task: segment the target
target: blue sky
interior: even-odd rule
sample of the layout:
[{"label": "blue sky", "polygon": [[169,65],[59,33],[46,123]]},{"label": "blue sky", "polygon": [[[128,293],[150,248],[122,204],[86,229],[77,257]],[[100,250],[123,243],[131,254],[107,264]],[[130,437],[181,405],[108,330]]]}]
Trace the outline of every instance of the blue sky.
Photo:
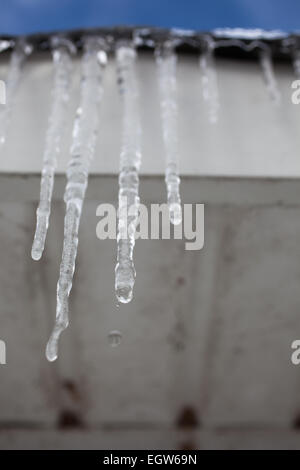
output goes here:
[{"label": "blue sky", "polygon": [[300,30],[300,0],[1,0],[0,15],[0,33],[17,34],[23,34],[32,32],[115,25],[143,25],[186,28],[190,29],[207,30],[219,27],[234,27],[274,29],[281,29],[287,31]]}]

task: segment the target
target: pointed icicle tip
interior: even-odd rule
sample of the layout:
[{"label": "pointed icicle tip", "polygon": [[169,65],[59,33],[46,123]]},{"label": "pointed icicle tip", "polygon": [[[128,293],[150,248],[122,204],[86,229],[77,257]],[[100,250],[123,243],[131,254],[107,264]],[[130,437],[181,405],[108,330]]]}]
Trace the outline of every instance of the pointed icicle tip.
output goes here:
[{"label": "pointed icicle tip", "polygon": [[178,203],[174,203],[169,206],[169,208],[170,220],[173,225],[180,225],[182,221],[182,212],[181,205]]},{"label": "pointed icicle tip", "polygon": [[34,247],[33,247],[31,251],[31,256],[34,261],[39,261],[41,259],[42,255],[42,253]]}]

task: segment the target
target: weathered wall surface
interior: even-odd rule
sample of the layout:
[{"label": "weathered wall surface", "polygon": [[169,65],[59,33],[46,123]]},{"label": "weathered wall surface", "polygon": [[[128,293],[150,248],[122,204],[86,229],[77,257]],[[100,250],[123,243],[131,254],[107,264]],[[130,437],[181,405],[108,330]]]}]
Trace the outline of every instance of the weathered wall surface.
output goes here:
[{"label": "weathered wall surface", "polygon": [[[135,254],[137,277],[134,301],[130,304],[117,307],[113,287],[116,247],[113,241],[96,239],[96,208],[99,202],[117,202],[116,177],[92,177],[81,225],[77,268],[71,298],[71,321],[69,329],[62,335],[60,359],[54,364],[48,363],[43,354],[55,315],[55,292],[62,246],[64,206],[57,200],[54,205],[44,258],[38,263],[31,260],[30,251],[34,228],[36,202],[33,197],[38,185],[38,178],[28,177],[26,191],[19,185],[21,203],[9,200],[0,204],[1,296],[0,335],[7,342],[7,365],[0,367],[0,448],[295,448],[299,448],[299,369],[290,362],[291,342],[300,337],[299,294],[300,272],[300,230],[299,181],[238,180],[185,178],[182,187],[184,201],[205,202],[205,248],[198,252],[186,252],[183,241],[138,241]],[[154,177],[141,180],[141,198],[146,203],[162,201],[164,197],[163,179]],[[123,336],[119,347],[112,349],[106,336],[111,329],[119,329]],[[57,181],[58,195],[64,180],[61,176]],[[9,183],[2,177],[2,187]]]}]

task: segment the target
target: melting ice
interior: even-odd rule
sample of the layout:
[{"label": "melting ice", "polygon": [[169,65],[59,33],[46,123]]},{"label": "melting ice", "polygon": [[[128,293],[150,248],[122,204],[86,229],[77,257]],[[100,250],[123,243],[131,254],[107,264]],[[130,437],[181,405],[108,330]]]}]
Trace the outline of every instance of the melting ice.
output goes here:
[{"label": "melting ice", "polygon": [[118,221],[117,250],[117,262],[115,270],[115,290],[118,301],[122,303],[129,303],[132,299],[136,273],[133,261],[133,254],[135,243],[135,234],[138,217],[139,201],[139,172],[141,161],[140,139],[141,131],[138,104],[138,91],[135,67],[136,53],[133,43],[122,43],[117,44],[116,57],[118,80],[123,109],[123,122],[122,145],[120,157],[119,196]]},{"label": "melting ice", "polygon": [[156,49],[156,60],[158,73],[163,135],[165,151],[165,179],[167,190],[167,195],[170,217],[170,221],[175,225],[180,224],[182,219],[181,202],[179,188],[180,184],[179,169],[178,140],[177,142],[177,107],[176,84],[176,67],[177,57],[174,48],[173,42],[169,41],[162,46]]},{"label": "melting ice", "polygon": [[10,123],[11,115],[15,97],[18,86],[20,82],[23,70],[23,67],[27,57],[31,54],[33,47],[22,38],[16,41],[16,43],[12,52],[9,66],[8,75],[6,81],[6,105],[0,108],[0,145],[5,143],[8,127]]}]

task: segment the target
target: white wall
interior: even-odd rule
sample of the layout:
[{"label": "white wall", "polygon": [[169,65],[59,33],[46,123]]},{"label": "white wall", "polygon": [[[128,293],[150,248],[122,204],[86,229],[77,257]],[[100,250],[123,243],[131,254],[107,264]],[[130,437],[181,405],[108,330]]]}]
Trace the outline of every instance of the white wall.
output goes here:
[{"label": "white wall", "polygon": [[[184,175],[182,186],[182,202],[205,202],[205,246],[201,252],[186,252],[182,241],[138,241],[135,254],[137,277],[134,300],[130,305],[117,307],[113,287],[116,247],[114,241],[99,241],[96,237],[96,207],[101,202],[116,202],[118,157],[120,145],[120,114],[113,67],[108,67],[98,148],[82,217],[77,265],[70,301],[71,315],[70,327],[62,336],[60,358],[55,364],[48,363],[44,356],[45,345],[54,320],[57,282],[62,245],[64,207],[62,200],[65,177],[59,176],[56,180],[53,209],[44,257],[38,264],[30,258],[40,177],[31,175],[40,171],[51,84],[51,68],[48,62],[38,62],[27,69],[18,96],[7,148],[1,160],[0,191],[0,337],[7,343],[7,365],[0,367],[0,448],[267,448],[299,448],[298,428],[295,423],[299,418],[299,369],[290,363],[291,342],[300,337],[300,253],[299,180],[253,178],[221,178],[220,175],[267,176],[299,176],[298,107],[289,103],[291,71],[288,67],[276,67],[281,89],[285,97],[282,108],[276,110],[269,101],[257,63],[218,62],[222,108],[220,122],[215,128],[208,125],[202,101],[198,65],[195,57],[179,58],[179,78],[181,165]],[[148,176],[163,171],[163,153],[160,135],[159,112],[152,61],[148,55],[140,64],[144,134],[144,176],[141,180],[141,199],[147,203],[165,201],[163,176]],[[118,328],[124,333],[121,345],[113,350],[107,340],[108,331]],[[74,114],[77,92],[75,86],[69,122]],[[59,168],[62,172],[68,157],[67,148]],[[202,174],[219,176],[215,178],[201,178]],[[96,173],[111,173],[107,177]]]}]

